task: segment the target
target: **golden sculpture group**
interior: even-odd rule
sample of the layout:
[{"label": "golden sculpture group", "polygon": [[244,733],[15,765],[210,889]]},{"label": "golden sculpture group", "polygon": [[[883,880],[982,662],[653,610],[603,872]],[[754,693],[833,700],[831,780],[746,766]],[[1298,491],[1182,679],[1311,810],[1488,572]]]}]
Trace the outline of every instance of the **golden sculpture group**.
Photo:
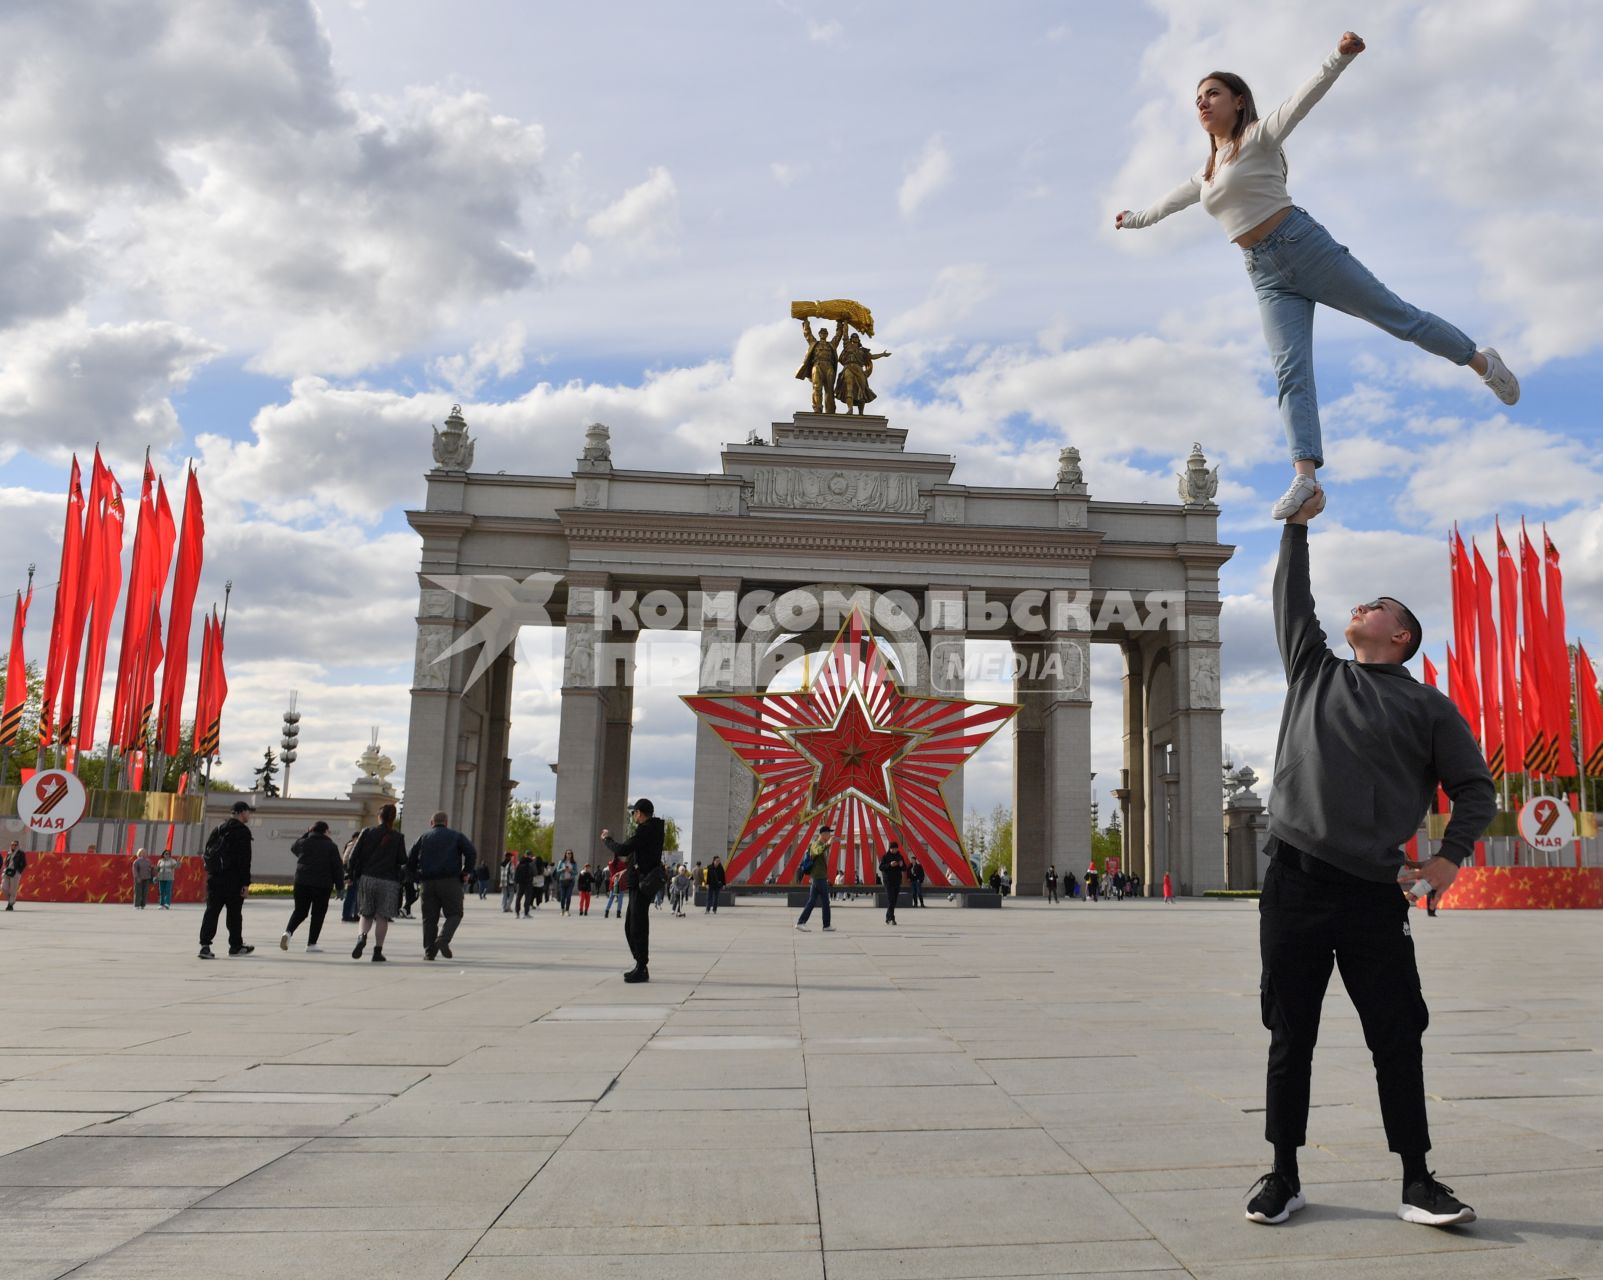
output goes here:
[{"label": "golden sculpture group", "polygon": [[[877,397],[869,385],[874,360],[890,357],[891,351],[873,352],[862,342],[862,336],[874,337],[874,322],[869,309],[850,299],[791,302],[791,317],[801,319],[809,350],[795,377],[812,384],[812,412],[835,414],[837,399],[845,404],[848,415],[854,410],[861,416],[866,413],[866,405]],[[816,336],[810,323],[813,317],[837,322],[833,337],[828,329],[820,329]]]}]

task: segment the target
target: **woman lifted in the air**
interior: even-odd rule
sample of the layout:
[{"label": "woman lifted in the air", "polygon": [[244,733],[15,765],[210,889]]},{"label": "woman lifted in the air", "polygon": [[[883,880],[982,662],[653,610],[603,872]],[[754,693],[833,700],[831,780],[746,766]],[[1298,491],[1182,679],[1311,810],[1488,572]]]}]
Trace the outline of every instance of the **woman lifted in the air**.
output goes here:
[{"label": "woman lifted in the air", "polygon": [[1474,369],[1505,405],[1517,403],[1520,384],[1493,348],[1480,346],[1451,324],[1398,298],[1302,209],[1294,206],[1286,187],[1287,164],[1280,145],[1366,44],[1348,31],[1317,73],[1268,116],[1260,120],[1250,89],[1238,75],[1213,71],[1198,84],[1196,104],[1201,126],[1210,135],[1210,153],[1204,168],[1148,209],[1115,215],[1118,229],[1142,228],[1199,201],[1243,250],[1258,298],[1278,385],[1278,402],[1296,472],[1292,485],[1273,507],[1273,518],[1283,519],[1299,510],[1316,489],[1315,471],[1324,461],[1312,362],[1312,326],[1315,303],[1321,303],[1365,320],[1436,355]]}]

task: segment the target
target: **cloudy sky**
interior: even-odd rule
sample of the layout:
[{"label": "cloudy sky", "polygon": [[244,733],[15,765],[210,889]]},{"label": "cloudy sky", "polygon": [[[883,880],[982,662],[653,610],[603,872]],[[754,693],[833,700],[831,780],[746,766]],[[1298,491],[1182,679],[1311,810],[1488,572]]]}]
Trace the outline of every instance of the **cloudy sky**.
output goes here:
[{"label": "cloudy sky", "polygon": [[[403,769],[419,544],[400,513],[421,502],[431,426],[462,401],[486,471],[567,473],[591,419],[611,424],[618,465],[715,471],[719,446],[802,407],[790,298],[850,296],[871,305],[895,357],[875,373],[882,405],[918,450],[953,453],[962,483],[1050,485],[1061,444],[1079,446],[1094,498],[1166,501],[1193,439],[1223,468],[1221,536],[1239,548],[1224,574],[1225,739],[1234,758],[1269,771],[1280,695],[1266,595],[1278,530],[1266,514],[1288,471],[1256,307],[1237,252],[1198,208],[1144,232],[1114,234],[1113,212],[1150,203],[1197,167],[1204,150],[1189,105],[1198,76],[1219,66],[1243,73],[1266,108],[1296,88],[1354,19],[1351,7],[1301,0],[1222,22],[1179,0],[1128,7],[1009,2],[976,24],[972,5],[891,2],[839,11],[785,1],[531,5],[485,0],[55,0],[0,9],[0,586],[40,566],[28,652],[44,656],[69,454],[100,445],[130,491],[146,445],[176,492],[189,457],[201,468],[210,528],[202,603],[234,581],[224,774],[245,783],[294,688],[305,716],[294,790],[343,793],[371,726]],[[1333,629],[1346,605],[1388,591],[1414,603],[1439,663],[1449,597],[1444,535],[1454,520],[1484,541],[1494,518],[1546,520],[1565,558],[1571,629],[1603,650],[1603,542],[1596,406],[1603,401],[1603,176],[1595,124],[1603,115],[1603,14],[1580,0],[1447,0],[1362,5],[1368,48],[1290,140],[1291,192],[1395,290],[1499,348],[1524,380],[1524,400],[1507,411],[1470,375],[1326,311],[1316,334],[1331,506],[1314,543],[1316,591]],[[688,823],[690,719],[670,684],[639,696],[634,787]],[[556,730],[547,634],[525,634],[513,741],[521,795],[550,797]],[[1118,769],[1116,654],[1096,654],[1098,788]],[[1010,749],[998,740],[971,769],[970,804],[1004,800]]]}]

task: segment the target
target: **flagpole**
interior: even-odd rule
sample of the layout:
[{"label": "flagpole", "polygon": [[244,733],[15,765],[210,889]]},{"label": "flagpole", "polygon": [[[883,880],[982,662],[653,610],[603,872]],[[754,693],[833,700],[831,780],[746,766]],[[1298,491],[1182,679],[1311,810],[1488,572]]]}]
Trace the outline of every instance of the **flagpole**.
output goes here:
[{"label": "flagpole", "polygon": [[[202,826],[204,825],[206,804],[209,796],[213,758],[209,751],[206,758],[205,773],[202,792]],[[225,580],[225,598],[221,623],[219,629],[219,636],[225,631],[229,605],[233,584],[231,580]],[[194,731],[197,740],[203,728],[197,724]]]}]

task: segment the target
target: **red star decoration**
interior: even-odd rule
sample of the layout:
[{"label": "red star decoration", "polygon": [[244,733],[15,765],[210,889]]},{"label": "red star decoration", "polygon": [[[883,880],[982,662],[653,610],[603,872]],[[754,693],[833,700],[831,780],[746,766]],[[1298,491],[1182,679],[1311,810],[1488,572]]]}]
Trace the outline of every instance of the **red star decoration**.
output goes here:
[{"label": "red star decoration", "polygon": [[759,791],[726,860],[730,882],[796,881],[799,862],[821,825],[831,825],[830,866],[851,883],[871,882],[880,856],[892,840],[923,860],[931,887],[975,884],[974,874],[940,785],[1019,710],[1015,705],[908,694],[893,681],[889,661],[861,616],[855,611],[820,661],[817,677],[803,690],[759,694],[693,695],[683,699],[758,777]]},{"label": "red star decoration", "polygon": [[924,736],[905,729],[877,727],[869,717],[855,691],[842,702],[833,724],[822,728],[803,727],[790,730],[786,734],[800,752],[818,765],[806,809],[812,813],[847,792],[855,792],[867,803],[894,817],[896,810],[891,769],[893,761]]}]

